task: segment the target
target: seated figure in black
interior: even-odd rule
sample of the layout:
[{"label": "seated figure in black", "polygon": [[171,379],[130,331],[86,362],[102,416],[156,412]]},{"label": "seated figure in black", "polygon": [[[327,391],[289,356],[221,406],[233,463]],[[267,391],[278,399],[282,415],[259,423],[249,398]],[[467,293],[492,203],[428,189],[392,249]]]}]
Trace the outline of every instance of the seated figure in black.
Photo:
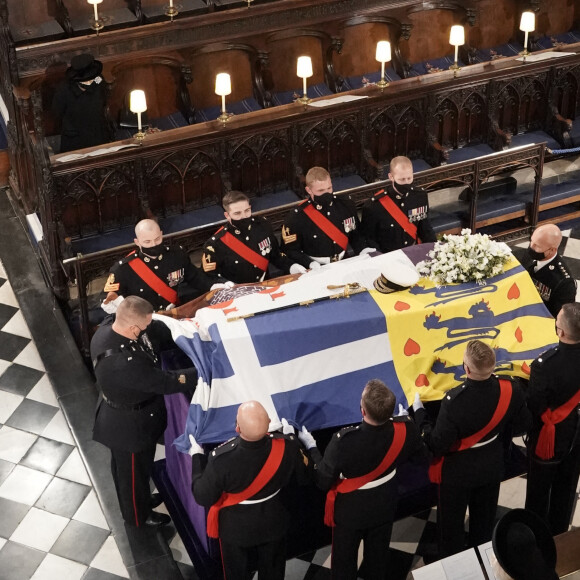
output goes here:
[{"label": "seated figure in black", "polygon": [[111,135],[106,116],[106,84],[100,76],[103,65],[90,54],[85,53],[72,58],[70,67],[66,70],[66,80],[56,89],[52,105],[53,112],[61,124],[61,142],[60,153],[99,145],[111,141]]}]

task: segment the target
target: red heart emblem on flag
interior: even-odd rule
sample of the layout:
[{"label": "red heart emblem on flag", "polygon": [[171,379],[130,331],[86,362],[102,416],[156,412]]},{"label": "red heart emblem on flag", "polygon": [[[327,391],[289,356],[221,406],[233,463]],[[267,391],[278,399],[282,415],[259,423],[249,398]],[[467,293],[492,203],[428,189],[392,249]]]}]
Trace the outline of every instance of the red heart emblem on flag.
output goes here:
[{"label": "red heart emblem on flag", "polygon": [[404,349],[404,353],[406,356],[410,356],[421,353],[420,352],[420,345],[412,339],[409,338],[406,343]]},{"label": "red heart emblem on flag", "polygon": [[509,290],[507,294],[508,299],[511,300],[518,299],[520,296],[520,291],[518,285],[515,283],[513,283]]},{"label": "red heart emblem on flag", "polygon": [[398,311],[402,311],[407,310],[410,308],[410,305],[406,303],[401,301],[397,301],[394,306],[394,309]]},{"label": "red heart emblem on flag", "polygon": [[424,374],[419,374],[415,382],[415,386],[418,387],[429,386],[429,381],[426,375]]}]

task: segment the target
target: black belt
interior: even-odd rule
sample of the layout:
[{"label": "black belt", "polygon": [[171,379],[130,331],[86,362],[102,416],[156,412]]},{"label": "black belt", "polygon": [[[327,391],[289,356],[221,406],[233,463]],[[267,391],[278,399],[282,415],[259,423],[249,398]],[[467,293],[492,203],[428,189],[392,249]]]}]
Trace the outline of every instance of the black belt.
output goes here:
[{"label": "black belt", "polygon": [[111,401],[102,393],[103,401],[110,407],[114,409],[130,411],[137,411],[142,409],[155,401],[158,397],[152,397],[146,400],[139,403],[133,405],[127,404],[118,403]]}]

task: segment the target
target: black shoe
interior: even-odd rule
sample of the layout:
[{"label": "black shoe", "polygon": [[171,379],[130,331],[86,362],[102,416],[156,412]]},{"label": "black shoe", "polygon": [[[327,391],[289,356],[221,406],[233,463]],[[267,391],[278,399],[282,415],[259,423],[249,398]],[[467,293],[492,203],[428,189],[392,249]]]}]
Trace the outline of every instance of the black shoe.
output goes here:
[{"label": "black shoe", "polygon": [[145,521],[144,525],[148,527],[158,527],[166,525],[170,523],[172,519],[168,515],[158,512],[152,511],[148,518]]},{"label": "black shoe", "polygon": [[162,498],[160,493],[153,493],[151,496],[150,505],[152,509],[156,508],[157,507],[163,503],[163,498]]}]

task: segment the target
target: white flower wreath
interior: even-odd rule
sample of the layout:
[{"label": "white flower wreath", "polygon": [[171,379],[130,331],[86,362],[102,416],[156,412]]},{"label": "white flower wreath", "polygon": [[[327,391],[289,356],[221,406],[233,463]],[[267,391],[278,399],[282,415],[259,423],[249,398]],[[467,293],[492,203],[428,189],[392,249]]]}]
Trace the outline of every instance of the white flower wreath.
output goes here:
[{"label": "white flower wreath", "polygon": [[428,254],[429,259],[419,263],[417,269],[421,275],[429,278],[437,285],[475,281],[479,284],[485,284],[486,279],[502,272],[504,266],[510,259],[512,255],[510,248],[504,243],[491,240],[487,234],[471,234],[471,229],[463,229],[460,235],[444,235],[441,240],[437,241],[433,249]]}]

